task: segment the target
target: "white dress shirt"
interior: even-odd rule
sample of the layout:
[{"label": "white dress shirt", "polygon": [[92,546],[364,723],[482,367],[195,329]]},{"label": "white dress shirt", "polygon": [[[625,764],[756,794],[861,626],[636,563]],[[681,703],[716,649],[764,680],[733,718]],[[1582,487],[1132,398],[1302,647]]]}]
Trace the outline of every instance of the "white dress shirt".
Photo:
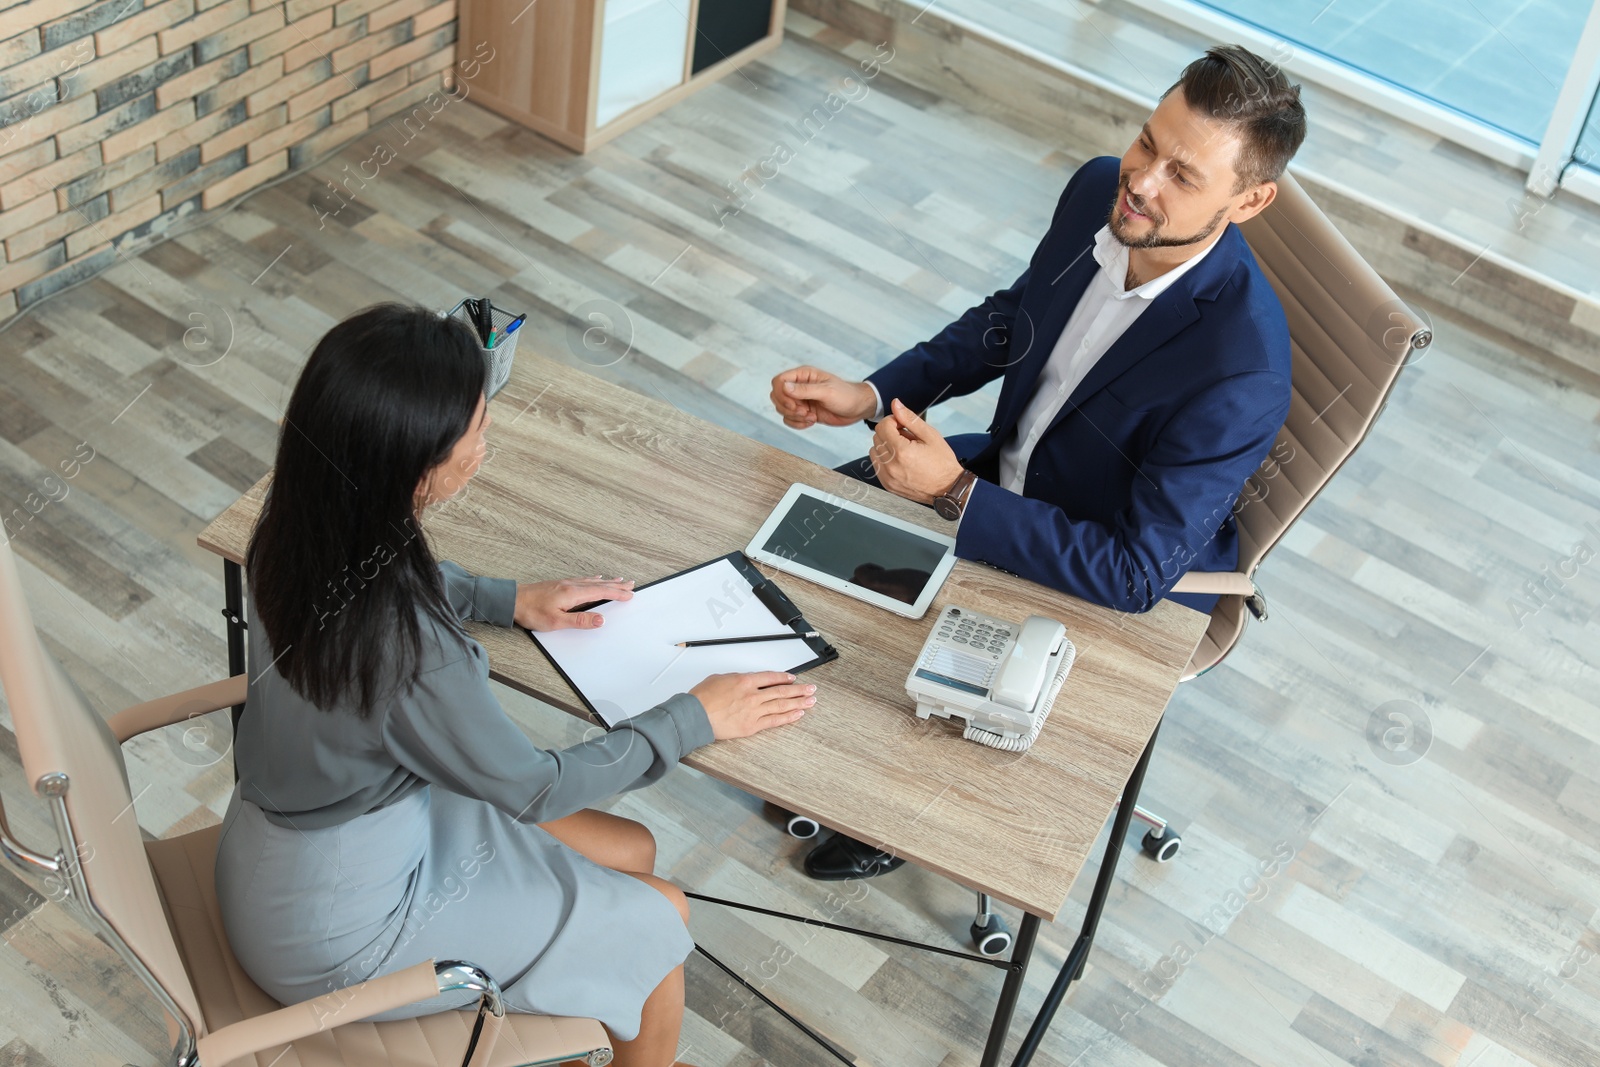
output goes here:
[{"label": "white dress shirt", "polygon": [[1131,289],[1124,289],[1130,250],[1113,236],[1108,224],[1096,232],[1093,253],[1101,268],[1091,279],[1061,333],[1020,416],[1014,434],[1003,446],[999,456],[999,485],[1021,495],[1033,450],[1071,395],[1095,365],[1158,296],[1201,261],[1216,243],[1216,236],[1201,252],[1156,278]]},{"label": "white dress shirt", "polygon": [[[1040,375],[1033,394],[1020,416],[1014,435],[1003,447],[999,456],[999,486],[1021,495],[1032,452],[1076,387],[1157,296],[1199,263],[1221,238],[1221,229],[1200,253],[1158,277],[1131,289],[1124,289],[1130,250],[1113,236],[1107,224],[1096,233],[1092,253],[1101,268],[1090,281],[1067,322]],[[873,419],[880,419],[886,414],[882,398],[873,384],[878,403]]]}]

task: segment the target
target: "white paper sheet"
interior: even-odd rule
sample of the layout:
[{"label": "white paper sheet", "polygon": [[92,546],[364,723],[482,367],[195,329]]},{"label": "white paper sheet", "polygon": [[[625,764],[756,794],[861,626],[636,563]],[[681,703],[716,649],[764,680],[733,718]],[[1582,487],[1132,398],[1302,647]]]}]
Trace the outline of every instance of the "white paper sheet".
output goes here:
[{"label": "white paper sheet", "polygon": [[593,609],[607,620],[599,629],[573,629],[534,634],[535,639],[611,727],[701,682],[707,675],[732,672],[789,671],[817,657],[802,639],[692,648],[677,648],[677,642],[776,633],[788,630],[754,594],[747,579],[726,558],[636,591],[630,601],[608,603]]}]

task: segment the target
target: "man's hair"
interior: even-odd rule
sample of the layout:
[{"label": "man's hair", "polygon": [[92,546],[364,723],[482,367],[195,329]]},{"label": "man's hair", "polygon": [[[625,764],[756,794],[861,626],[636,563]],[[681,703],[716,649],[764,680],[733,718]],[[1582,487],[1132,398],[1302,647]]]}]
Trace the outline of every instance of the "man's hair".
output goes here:
[{"label": "man's hair", "polygon": [[1234,166],[1238,180],[1236,192],[1256,184],[1278,178],[1303,141],[1306,129],[1305,111],[1300,101],[1300,85],[1291,84],[1281,68],[1239,45],[1213,47],[1185,68],[1179,79],[1161,98],[1180,88],[1189,107],[1238,132],[1241,144]]}]

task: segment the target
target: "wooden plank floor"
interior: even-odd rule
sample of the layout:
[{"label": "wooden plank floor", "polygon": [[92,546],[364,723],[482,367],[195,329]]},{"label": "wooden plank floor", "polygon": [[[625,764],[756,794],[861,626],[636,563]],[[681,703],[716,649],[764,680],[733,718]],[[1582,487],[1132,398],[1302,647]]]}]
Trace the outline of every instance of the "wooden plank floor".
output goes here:
[{"label": "wooden plank floor", "polygon": [[[858,65],[873,49],[797,15],[782,49],[585,158],[574,157],[468,103],[449,105],[410,143],[390,128],[19,319],[0,335],[0,499],[12,517],[52,472],[75,471],[30,521],[7,517],[38,623],[51,650],[105,712],[223,674],[220,566],[193,545],[196,531],[268,467],[282,404],[310,345],[336,319],[373,300],[397,298],[440,308],[479,290],[531,314],[523,343],[771,443],[834,463],[865,450],[860,429],[792,433],[765,406],[768,377],[802,359],[858,375],[933,332],[982,293],[1017,276],[1074,166],[1122,143],[1049,144],[895,81],[892,60],[870,81]],[[1145,800],[1174,818],[1186,848],[1164,867],[1127,852],[1089,970],[1046,1039],[1039,1065],[1423,1065],[1493,1067],[1594,1064],[1600,1057],[1600,715],[1596,714],[1600,520],[1600,399],[1433,308],[1438,341],[1406,375],[1375,432],[1260,573],[1273,613],[1220,668],[1178,691],[1152,767]],[[975,1064],[999,981],[995,970],[701,906],[692,921],[696,938],[866,1063],[922,1067]],[[613,806],[656,831],[663,868],[682,885],[963,947],[973,899],[964,889],[914,869],[854,887],[811,883],[797,870],[801,851],[752,800],[683,769]],[[0,870],[0,1063],[70,1067],[162,1062],[163,1028],[137,983],[40,887]],[[227,728],[207,740],[168,731],[129,746],[129,769],[145,832],[168,836],[216,821],[230,789]],[[684,1059],[708,1067],[832,1063],[702,959],[691,960]],[[1045,928],[1013,1036],[1019,1036],[1069,946],[1089,890],[1086,876],[1059,924]],[[0,729],[0,780],[16,832],[43,842],[47,821],[22,787],[13,735]],[[545,745],[571,742],[577,722],[502,690],[507,710]],[[984,427],[993,397],[975,396],[935,409],[946,433]],[[836,89],[854,97],[810,135],[794,125]],[[1398,714],[1426,727],[1401,754],[1377,741]],[[395,155],[372,179],[350,178],[382,138]],[[793,157],[761,177],[779,139]],[[349,182],[342,207],[327,182]]]}]

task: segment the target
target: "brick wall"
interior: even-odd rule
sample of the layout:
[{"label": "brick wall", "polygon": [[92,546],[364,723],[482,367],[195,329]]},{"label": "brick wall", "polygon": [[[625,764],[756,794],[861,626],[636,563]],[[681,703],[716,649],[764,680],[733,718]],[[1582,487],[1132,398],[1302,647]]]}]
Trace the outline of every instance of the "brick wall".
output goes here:
[{"label": "brick wall", "polygon": [[0,9],[0,295],[0,321],[161,237],[180,218],[221,206],[261,184],[309,165],[374,124],[440,90],[454,59],[456,0],[29,0]]}]

